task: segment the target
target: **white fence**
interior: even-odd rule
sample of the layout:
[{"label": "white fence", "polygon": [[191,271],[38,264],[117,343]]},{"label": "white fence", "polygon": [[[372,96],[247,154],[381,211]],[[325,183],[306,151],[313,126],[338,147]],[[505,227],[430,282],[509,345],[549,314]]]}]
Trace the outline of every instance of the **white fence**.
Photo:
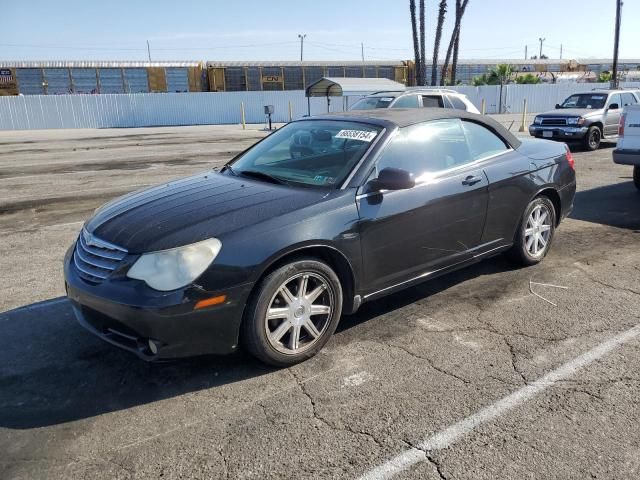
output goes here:
[{"label": "white fence", "polygon": [[[553,109],[556,104],[560,103],[570,95],[576,93],[588,92],[596,88],[609,89],[609,83],[568,83],[528,85],[511,84],[503,86],[503,96],[502,109],[503,113],[521,113],[523,109],[523,103],[526,98],[528,112],[541,112]],[[498,113],[500,102],[500,86],[482,86],[478,87],[468,86],[458,86],[456,87],[447,87],[465,94],[480,110],[483,98],[486,103],[486,113]],[[622,83],[623,87],[640,89],[640,83]]]},{"label": "white fence", "polygon": [[[261,91],[255,92],[133,94],[75,95],[29,96],[0,97],[0,130],[63,128],[92,128],[224,124],[237,124],[241,122],[241,103],[244,103],[246,123],[261,123],[265,121],[263,105],[275,105],[274,122],[286,122],[289,118],[289,105],[294,119],[307,114],[308,104],[303,91]],[[596,88],[606,88],[608,84],[589,84],[564,83],[548,85],[505,85],[503,91],[503,112],[520,113],[523,107],[523,99],[527,99],[529,112],[539,112],[551,109],[572,93],[586,92]],[[475,87],[463,86],[452,88],[466,94],[479,110],[484,98],[487,113],[498,113],[500,86],[487,86]],[[315,115],[327,112],[327,102],[325,98],[310,98],[311,115]],[[342,111],[346,105],[354,103],[357,99],[352,97],[348,99],[332,97],[330,111]],[[625,85],[640,88],[640,83]]]}]

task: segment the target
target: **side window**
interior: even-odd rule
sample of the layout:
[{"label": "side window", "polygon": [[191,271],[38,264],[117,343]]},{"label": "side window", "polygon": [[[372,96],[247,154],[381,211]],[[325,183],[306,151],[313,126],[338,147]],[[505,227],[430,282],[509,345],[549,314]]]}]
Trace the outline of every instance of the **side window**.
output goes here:
[{"label": "side window", "polygon": [[423,123],[400,129],[395,136],[386,147],[378,161],[374,178],[381,169],[389,167],[406,170],[413,174],[417,182],[425,181],[432,177],[438,172],[462,165],[472,160],[462,127],[462,122],[458,119],[448,119]]},{"label": "side window", "polygon": [[498,154],[510,149],[501,138],[485,127],[477,123],[467,121],[463,121],[463,126],[471,155],[474,160]]},{"label": "side window", "polygon": [[620,94],[615,94],[611,96],[610,97],[609,102],[607,106],[609,106],[612,104],[618,104],[619,108],[622,108],[622,103]]},{"label": "side window", "polygon": [[405,95],[407,96],[402,96],[398,98],[391,108],[417,108],[419,107],[417,95]]},{"label": "side window", "polygon": [[454,96],[448,96],[449,99],[453,105],[454,108],[460,110],[466,111],[467,107],[465,103],[458,97]]},{"label": "side window", "polygon": [[632,105],[638,103],[632,93],[623,93],[622,96],[622,106]]},{"label": "side window", "polygon": [[422,95],[423,103],[423,107],[432,108],[444,108],[444,104],[443,99],[441,95]]}]

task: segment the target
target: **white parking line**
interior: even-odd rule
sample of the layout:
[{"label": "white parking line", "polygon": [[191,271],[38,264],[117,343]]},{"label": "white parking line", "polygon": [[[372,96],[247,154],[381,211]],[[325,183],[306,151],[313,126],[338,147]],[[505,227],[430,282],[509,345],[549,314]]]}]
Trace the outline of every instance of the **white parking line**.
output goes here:
[{"label": "white parking line", "polygon": [[416,447],[405,451],[381,465],[371,470],[361,477],[360,480],[388,479],[421,461],[426,460],[427,453],[446,448],[452,445],[464,436],[470,433],[477,427],[496,418],[530,399],[537,394],[552,386],[557,382],[570,376],[580,369],[599,359],[616,348],[640,335],[640,324],[609,339],[583,354],[552,371],[533,383],[527,385],[489,406],[445,429],[425,439]]}]

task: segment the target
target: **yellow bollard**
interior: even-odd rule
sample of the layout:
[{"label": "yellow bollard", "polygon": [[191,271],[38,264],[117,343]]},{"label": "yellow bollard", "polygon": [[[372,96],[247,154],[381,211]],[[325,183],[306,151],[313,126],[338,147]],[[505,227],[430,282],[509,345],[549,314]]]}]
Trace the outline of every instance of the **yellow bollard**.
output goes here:
[{"label": "yellow bollard", "polygon": [[289,112],[289,122],[293,121],[292,120],[292,103],[290,100],[288,104]]},{"label": "yellow bollard", "polygon": [[247,129],[246,128],[245,115],[244,102],[241,102],[241,121],[243,130]]},{"label": "yellow bollard", "polygon": [[527,110],[527,101],[525,98],[523,102],[523,107],[522,120],[520,128],[519,127],[519,132],[525,132],[525,125]]},{"label": "yellow bollard", "polygon": [[485,115],[486,111],[486,101],[483,97],[481,104],[481,114],[484,115]]}]

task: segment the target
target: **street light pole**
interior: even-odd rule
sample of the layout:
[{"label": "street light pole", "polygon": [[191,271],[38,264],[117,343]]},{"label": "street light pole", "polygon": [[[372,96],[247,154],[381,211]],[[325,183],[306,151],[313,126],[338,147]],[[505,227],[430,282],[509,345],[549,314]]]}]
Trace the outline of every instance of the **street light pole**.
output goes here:
[{"label": "street light pole", "polygon": [[540,44],[539,57],[537,58],[542,59],[542,50],[543,42],[547,39],[545,38],[540,37],[539,40]]},{"label": "street light pole", "polygon": [[305,39],[307,35],[305,34],[298,34],[298,38],[300,39],[300,60],[302,63],[303,59],[303,56],[304,40]]},{"label": "street light pole", "polygon": [[147,44],[148,57],[148,61],[151,62],[151,60],[150,45],[148,39],[146,42]]},{"label": "street light pole", "polygon": [[622,0],[616,0],[616,15],[615,26],[614,49],[613,57],[612,74],[610,84],[610,88],[618,88],[618,78],[617,74],[618,66],[619,42],[620,29],[621,23],[621,16]]}]

